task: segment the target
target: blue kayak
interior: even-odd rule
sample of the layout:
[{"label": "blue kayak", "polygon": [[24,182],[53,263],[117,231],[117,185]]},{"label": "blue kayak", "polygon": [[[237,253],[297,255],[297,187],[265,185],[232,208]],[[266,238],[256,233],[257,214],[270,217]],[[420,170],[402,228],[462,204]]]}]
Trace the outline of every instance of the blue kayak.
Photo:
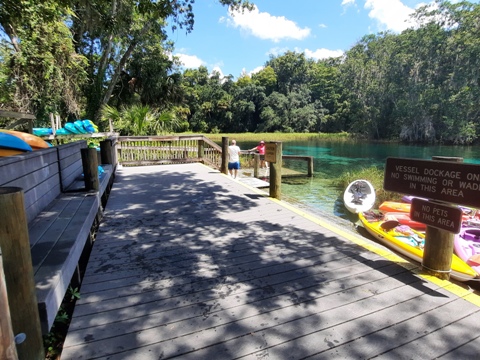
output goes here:
[{"label": "blue kayak", "polygon": [[18,137],[7,133],[0,132],[0,148],[3,149],[7,149],[25,151],[32,151],[32,147],[26,142]]},{"label": "blue kayak", "polygon": [[84,126],[82,120],[78,120],[73,123],[76,129],[81,133],[88,133],[88,132]]},{"label": "blue kayak", "polygon": [[73,134],[81,134],[81,133],[73,123],[66,123],[64,127],[67,131]]}]

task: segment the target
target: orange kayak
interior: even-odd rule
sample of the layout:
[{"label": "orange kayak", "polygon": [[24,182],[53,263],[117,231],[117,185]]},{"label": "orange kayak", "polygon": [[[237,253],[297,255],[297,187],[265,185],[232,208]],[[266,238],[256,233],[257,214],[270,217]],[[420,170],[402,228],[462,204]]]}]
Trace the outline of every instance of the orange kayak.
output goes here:
[{"label": "orange kayak", "polygon": [[51,147],[51,145],[41,138],[35,135],[23,132],[11,130],[0,129],[0,132],[7,133],[21,139],[31,146],[32,150],[37,150]]},{"label": "orange kayak", "polygon": [[398,202],[390,201],[384,201],[379,207],[380,210],[385,213],[388,212],[397,212],[410,213],[411,204],[407,203]]}]

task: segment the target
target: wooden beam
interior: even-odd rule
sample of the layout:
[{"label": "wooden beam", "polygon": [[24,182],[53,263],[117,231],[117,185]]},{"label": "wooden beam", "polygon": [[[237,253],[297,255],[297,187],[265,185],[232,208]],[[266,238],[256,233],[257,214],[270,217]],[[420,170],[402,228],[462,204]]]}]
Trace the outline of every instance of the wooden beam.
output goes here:
[{"label": "wooden beam", "polygon": [[1,110],[0,111],[0,117],[12,118],[19,119],[29,119],[34,120],[36,119],[35,115],[30,114],[26,113]]}]

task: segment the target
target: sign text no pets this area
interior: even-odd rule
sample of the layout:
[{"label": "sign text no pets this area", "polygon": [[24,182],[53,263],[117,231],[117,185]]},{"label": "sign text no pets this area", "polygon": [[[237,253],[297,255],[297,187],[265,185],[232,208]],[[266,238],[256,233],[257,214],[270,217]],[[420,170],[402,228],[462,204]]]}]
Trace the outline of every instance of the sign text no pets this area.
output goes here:
[{"label": "sign text no pets this area", "polygon": [[480,207],[480,165],[448,162],[432,160],[425,160],[401,158],[387,158],[385,170],[384,185],[385,190],[427,198],[467,206]]}]

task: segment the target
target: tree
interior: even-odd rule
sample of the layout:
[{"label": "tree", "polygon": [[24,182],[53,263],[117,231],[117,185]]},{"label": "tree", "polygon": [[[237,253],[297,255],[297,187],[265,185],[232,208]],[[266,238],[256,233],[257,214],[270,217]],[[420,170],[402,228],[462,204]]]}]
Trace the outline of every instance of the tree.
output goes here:
[{"label": "tree", "polygon": [[15,110],[35,113],[39,119],[49,112],[59,112],[63,114],[79,114],[81,106],[81,87],[86,78],[85,67],[86,63],[85,58],[76,53],[73,46],[72,37],[66,22],[71,14],[65,1],[46,0],[40,2],[28,0],[3,1],[0,7],[0,20],[1,30],[8,41],[1,41],[2,69],[1,88],[14,91],[8,98],[8,106]]},{"label": "tree", "polygon": [[232,123],[229,125],[229,129],[233,132],[253,132],[257,131],[260,120],[260,115],[264,101],[266,97],[265,88],[262,86],[254,84],[252,81],[248,82],[243,81],[241,82],[237,81],[236,85],[233,89],[233,99],[231,108],[232,114]]},{"label": "tree", "polygon": [[309,66],[311,62],[307,60],[304,53],[300,53],[288,51],[281,56],[275,57],[272,56],[268,62],[267,60],[266,68],[271,67],[273,70],[276,77],[276,88],[280,93],[285,94],[292,90],[294,86],[302,85],[309,82]]},{"label": "tree", "polygon": [[101,114],[102,120],[112,120],[115,130],[120,132],[121,135],[129,135],[138,136],[154,134],[159,135],[175,131],[180,124],[180,123],[174,113],[166,111],[161,112],[156,109],[152,109],[147,105],[137,105],[122,107],[120,111],[117,108],[106,105],[102,108]]},{"label": "tree", "polygon": [[274,70],[271,66],[267,66],[258,72],[252,75],[252,80],[256,85],[263,86],[267,95],[269,95],[275,90],[277,90],[277,77]]},{"label": "tree", "polygon": [[[123,71],[130,60],[133,53],[139,49],[142,53],[147,49],[145,45],[151,37],[165,39],[164,29],[168,18],[174,22],[173,27],[179,26],[188,32],[192,30],[194,25],[193,0],[179,0],[175,1],[163,0],[93,0],[89,1],[81,0],[73,0],[72,4],[75,15],[72,19],[72,29],[77,46],[77,52],[86,56],[90,62],[89,73],[89,84],[85,90],[87,96],[87,115],[93,118],[101,106],[109,102]],[[246,0],[219,0],[220,4],[237,9],[251,9],[252,5]]]}]

